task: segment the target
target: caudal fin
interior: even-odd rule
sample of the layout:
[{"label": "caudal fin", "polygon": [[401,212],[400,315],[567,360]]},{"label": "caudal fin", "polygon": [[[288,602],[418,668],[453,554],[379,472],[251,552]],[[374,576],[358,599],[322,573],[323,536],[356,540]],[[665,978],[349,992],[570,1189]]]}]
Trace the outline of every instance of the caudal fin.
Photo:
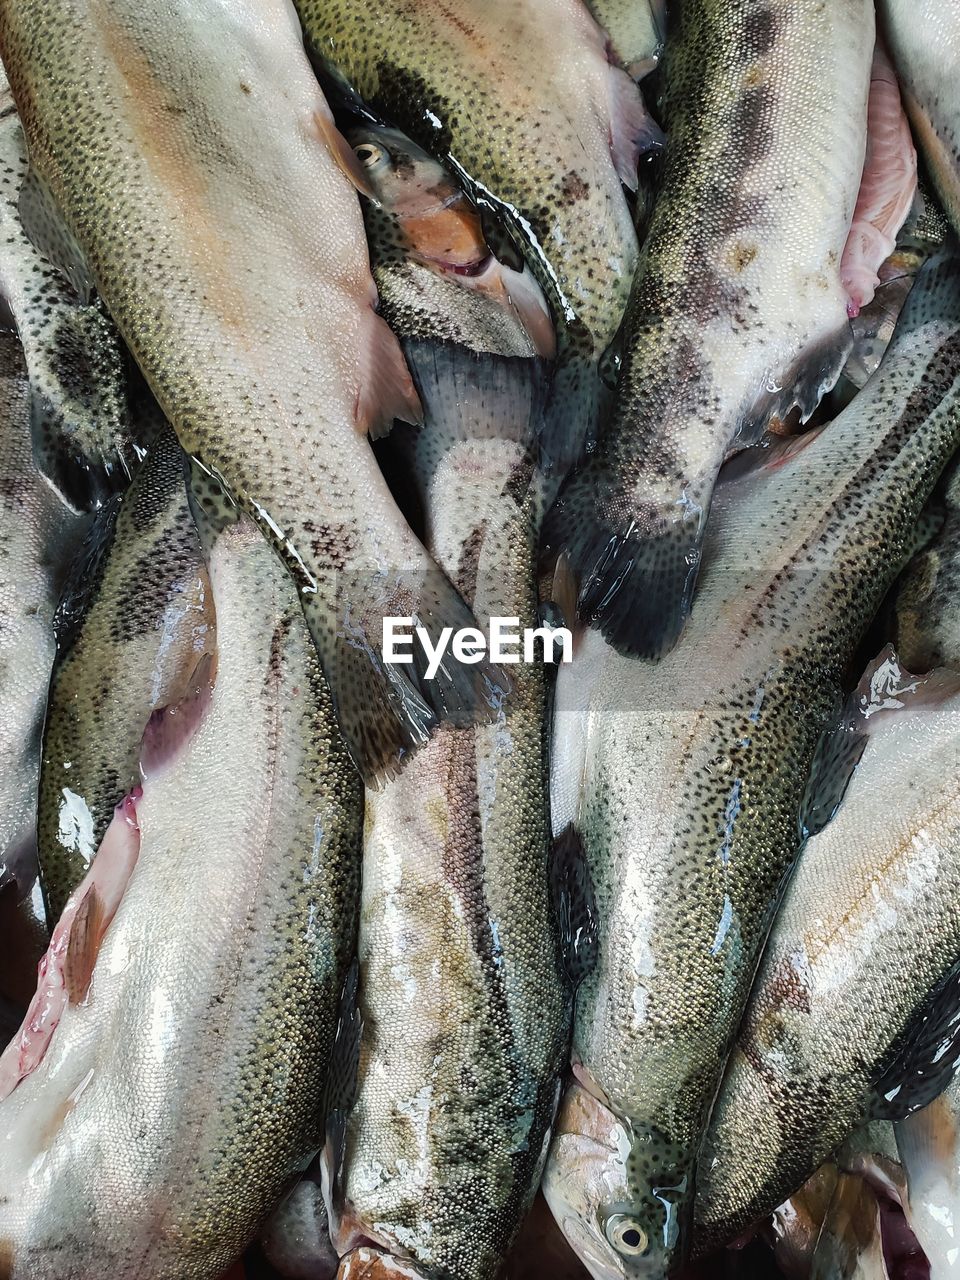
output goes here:
[{"label": "caudal fin", "polygon": [[678,517],[671,511],[633,511],[610,504],[601,509],[597,496],[605,488],[592,461],[570,480],[546,519],[546,541],[551,550],[564,551],[578,588],[577,609],[581,621],[598,630],[613,647],[626,656],[656,661],[676,645],[690,612],[698,576],[707,503],[688,502]]},{"label": "caudal fin", "polygon": [[[477,626],[473,614],[441,571],[431,566],[413,573],[391,576],[388,583],[373,575],[342,575],[338,588],[337,627],[332,647],[327,643],[326,620],[307,597],[304,607],[331,687],[338,722],[348,748],[367,785],[378,787],[397,775],[415,750],[424,745],[441,721],[464,727],[496,717],[510,686],[505,676],[490,661],[462,662],[453,655],[450,645],[459,631]],[[398,650],[408,661],[388,661],[383,652],[384,618],[412,619],[410,623],[398,625],[398,631],[413,638]],[[420,637],[421,632],[432,652],[444,641],[448,646],[434,671],[426,647]]]}]

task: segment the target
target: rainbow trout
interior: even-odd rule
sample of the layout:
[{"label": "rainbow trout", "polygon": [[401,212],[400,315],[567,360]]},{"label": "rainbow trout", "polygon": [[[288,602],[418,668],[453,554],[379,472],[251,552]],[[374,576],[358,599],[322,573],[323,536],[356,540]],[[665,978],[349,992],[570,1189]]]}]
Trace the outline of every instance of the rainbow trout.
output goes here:
[{"label": "rainbow trout", "polygon": [[[447,1280],[493,1280],[536,1192],[566,1056],[569,1006],[549,879],[544,672],[539,663],[511,665],[512,694],[492,724],[468,731],[445,726],[385,793],[367,795],[359,950],[361,1034],[356,1102],[348,1118],[343,1171],[330,1230],[341,1258],[340,1280],[402,1275]],[[386,147],[390,154],[370,170],[382,206],[370,216],[372,256],[385,313],[400,336],[427,414],[417,434],[398,427],[389,442],[394,468],[422,512],[426,543],[482,619],[495,615],[534,624],[536,539],[529,485],[537,421],[543,405],[544,368],[511,306],[423,263],[424,250],[457,214],[456,189],[437,164],[390,133],[367,129],[351,135],[361,157]],[[408,233],[404,256],[393,234],[377,235],[385,214],[397,217],[422,185],[440,183],[429,222]]]},{"label": "rainbow trout", "polygon": [[795,405],[807,419],[839,375],[852,342],[840,265],[856,204],[865,155],[875,13],[869,0],[683,0],[671,28],[664,62],[666,147],[662,188],[643,249],[624,326],[623,359],[614,411],[596,449],[563,490],[546,528],[551,545],[565,552],[578,587],[578,613],[624,654],[656,659],[673,646],[688,616],[701,562],[702,545],[715,479],[730,449],[757,441],[773,417],[784,419]]},{"label": "rainbow trout", "polygon": [[[822,432],[795,439],[764,455],[772,462],[722,484],[708,548],[701,606],[679,648],[655,668],[620,657],[593,631],[582,642],[584,670],[599,662],[594,693],[581,720],[582,779],[575,825],[591,870],[599,924],[596,965],[578,989],[573,1050],[575,1084],[564,1104],[543,1185],[556,1218],[596,1278],[662,1276],[681,1258],[688,1242],[699,1146],[782,882],[799,849],[797,813],[816,745],[840,699],[844,671],[903,559],[919,510],[960,438],[960,262],[941,254],[920,273],[880,370],[843,414]],[[743,536],[748,529],[757,553],[745,562]]]},{"label": "rainbow trout", "polygon": [[817,754],[802,813],[802,828],[810,834],[779,911],[724,1078],[705,1146],[697,1207],[697,1237],[702,1247],[730,1240],[792,1193],[854,1128],[871,1119],[897,1120],[928,1104],[949,1082],[960,1059],[957,1000],[960,951],[960,675],[940,669],[921,678],[907,673],[889,646],[868,669],[838,725],[824,738]]},{"label": "rainbow trout", "polygon": [[70,510],[38,473],[32,458],[30,431],[30,389],[22,348],[13,333],[0,330],[0,709],[0,885],[16,879],[25,890],[32,888],[36,841],[36,814],[41,735],[49,681],[56,651],[53,623],[58,595],[67,572],[67,563],[82,540],[86,520]]},{"label": "rainbow trout", "polygon": [[662,52],[666,33],[666,0],[588,0],[588,6],[599,24],[608,35],[612,50],[618,61],[637,80],[649,72],[656,66]]},{"label": "rainbow trout", "polygon": [[69,280],[34,244],[25,230],[22,208],[31,192],[25,139],[5,73],[0,67],[0,293],[9,308],[23,345],[31,391],[31,422],[36,458],[45,472],[75,507],[99,507],[114,489],[123,488],[139,456],[128,411],[124,357],[117,332],[97,299],[91,298],[89,282],[81,275]]},{"label": "rainbow trout", "polygon": [[580,0],[461,0],[455,7],[436,0],[412,4],[399,0],[372,6],[364,0],[296,0],[310,44],[328,69],[385,120],[395,124],[461,176],[471,197],[500,217],[545,291],[557,329],[558,368],[541,443],[543,465],[559,475],[572,462],[595,431],[601,407],[609,397],[598,375],[598,362],[620,325],[637,259],[636,237],[621,182],[636,188],[638,149],[659,144],[659,132],[646,114],[637,87],[607,57],[605,36]]},{"label": "rainbow trout", "polygon": [[126,494],[112,502],[94,528],[55,620],[59,653],[51,684],[43,743],[38,816],[39,858],[51,926],[57,922],[69,897],[82,879],[112,819],[115,807],[140,780],[141,743],[149,722],[209,681],[215,652],[215,622],[208,577],[188,500],[182,450],[168,428],[161,433]]},{"label": "rainbow trout", "polygon": [[378,315],[355,187],[366,185],[353,153],[337,131],[303,49],[299,25],[289,0],[218,0],[199,7],[190,0],[146,6],[129,0],[6,0],[0,7],[0,44],[36,171],[62,209],[99,291],[183,446],[261,526],[297,583],[350,752],[368,779],[389,777],[443,717],[472,723],[488,669],[448,661],[435,680],[425,680],[423,663],[387,666],[381,659],[383,616],[416,614],[434,639],[440,627],[469,625],[471,615],[400,516],[365,437],[388,429],[395,417],[419,421],[421,408],[395,339]]},{"label": "rainbow trout", "polygon": [[58,921],[25,1025],[0,1059],[0,1128],[5,1135],[0,1185],[0,1268],[10,1280],[60,1280],[64,1275],[106,1274],[166,1280],[215,1280],[240,1253],[322,1141],[322,1102],[342,987],[354,945],[361,814],[361,786],[336,728],[330,697],[292,583],[254,525],[245,518],[213,536],[209,566],[217,620],[218,666],[212,696],[191,710],[193,729],[119,806],[88,873]]},{"label": "rainbow trout", "polygon": [[899,75],[907,107],[919,146],[925,157],[930,175],[955,229],[960,231],[960,95],[957,83],[957,70],[960,63],[960,13],[955,5],[937,0],[879,0],[878,14]]}]

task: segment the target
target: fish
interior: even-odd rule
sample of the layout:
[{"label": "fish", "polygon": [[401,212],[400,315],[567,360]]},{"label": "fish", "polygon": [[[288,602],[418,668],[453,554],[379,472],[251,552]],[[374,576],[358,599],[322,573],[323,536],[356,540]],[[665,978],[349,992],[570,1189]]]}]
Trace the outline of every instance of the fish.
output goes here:
[{"label": "fish", "polygon": [[608,58],[606,37],[581,0],[463,0],[455,8],[436,0],[413,5],[393,0],[374,9],[362,0],[296,0],[311,49],[333,80],[380,118],[403,131],[448,166],[492,224],[502,224],[503,252],[512,247],[536,274],[549,303],[557,333],[557,366],[540,440],[541,468],[557,480],[593,437],[610,395],[599,373],[600,360],[619,329],[637,258],[637,238],[621,183],[636,189],[638,154],[660,147],[661,136],[631,78]]},{"label": "fish", "polygon": [[[341,1174],[334,1179],[330,1232],[341,1259],[339,1279],[401,1275],[444,1280],[493,1280],[535,1195],[566,1060],[570,1001],[553,899],[546,757],[547,682],[542,664],[510,665],[512,692],[493,723],[470,730],[445,726],[384,792],[367,791],[358,959],[360,1035],[356,1098],[347,1116]],[[456,274],[432,271],[411,243],[406,264],[397,260],[395,240],[377,238],[381,211],[370,209],[371,257],[384,311],[401,342],[425,408],[425,425],[417,432],[398,425],[380,449],[393,454],[390,471],[417,506],[426,544],[482,621],[496,616],[531,626],[536,622],[536,522],[530,486],[536,430],[546,391],[546,368],[506,299],[477,293]],[[404,190],[417,183],[415,164],[400,165]],[[356,139],[358,153],[371,144],[367,134]],[[418,239],[433,240],[433,230],[420,226]]]},{"label": "fish", "polygon": [[217,617],[217,675],[210,697],[185,709],[193,728],[120,804],[87,874],[58,921],[25,1025],[0,1059],[0,1127],[6,1137],[0,1183],[0,1227],[5,1273],[13,1280],[105,1273],[175,1280],[215,1280],[240,1254],[323,1141],[322,1105],[343,989],[355,941],[362,807],[361,783],[337,730],[331,699],[292,582],[253,522],[215,503],[200,472],[193,483]]},{"label": "fish", "polygon": [[956,69],[960,56],[960,17],[953,6],[932,0],[880,0],[876,10],[898,73],[905,102],[914,132],[931,178],[955,230],[960,231],[960,102],[956,90]]},{"label": "fish", "polygon": [[906,1208],[911,1227],[929,1261],[929,1280],[953,1280],[960,1269],[960,1103],[960,1080],[955,1078],[942,1093],[925,1107],[896,1123],[896,1141],[906,1179]]},{"label": "fish", "polygon": [[87,519],[70,509],[42,478],[33,463],[30,432],[30,389],[23,351],[13,332],[0,329],[0,706],[0,884],[16,880],[27,893],[35,883],[37,793],[44,712],[51,670],[55,659],[54,615],[68,565],[83,538]]},{"label": "fish", "polygon": [[0,44],[38,181],[53,195],[104,302],[185,451],[256,521],[293,576],[334,697],[339,724],[362,775],[383,784],[445,718],[468,724],[491,709],[482,701],[493,670],[449,661],[435,679],[426,681],[419,653],[411,667],[382,661],[383,617],[417,615],[430,634],[471,625],[471,615],[400,515],[368,444],[396,418],[420,421],[419,401],[395,339],[378,314],[356,191],[365,184],[354,154],[338,131],[303,48],[301,29],[289,0],[243,1],[200,8],[186,0],[147,10],[130,0],[9,0],[0,9]]},{"label": "fish", "polygon": [[[499,261],[486,242],[480,218],[461,187],[437,160],[398,130],[366,124],[348,129],[345,135],[353,148],[375,199],[364,205],[365,222],[376,253],[375,276],[395,290],[416,275],[415,265],[425,266],[451,281],[456,288],[450,292],[451,320],[455,325],[464,306],[463,289],[481,294],[475,308],[481,326],[491,324],[497,312],[485,303],[488,298],[500,304],[515,333],[518,327],[531,341],[531,354],[549,360],[556,354],[556,336],[545,299],[529,267],[519,271]],[[428,282],[431,297],[437,294],[436,282]]]},{"label": "fish", "polygon": [[92,296],[87,280],[70,281],[33,243],[24,228],[21,201],[30,176],[26,144],[6,75],[0,67],[0,293],[15,324],[23,348],[30,382],[31,422],[36,457],[45,473],[75,509],[98,509],[114,491],[125,487],[140,457],[140,446],[134,434],[129,412],[125,362],[119,337],[99,299]]},{"label": "fish", "polygon": [[[576,693],[578,662],[597,686],[579,723],[581,765],[567,757],[566,768],[581,779],[557,788],[573,816],[568,838],[583,849],[595,899],[594,964],[578,986],[572,1056],[575,1081],[551,1149],[542,1187],[557,1221],[597,1280],[664,1275],[689,1250],[699,1148],[783,881],[799,849],[798,812],[816,745],[841,701],[845,669],[900,567],[917,515],[953,450],[960,430],[960,266],[951,254],[940,253],[920,272],[882,366],[852,404],[827,427],[763,451],[752,469],[723,479],[708,541],[700,607],[678,649],[654,667],[620,656],[597,631],[587,630],[567,678]],[[572,730],[558,681],[556,721]],[[767,1205],[768,1213],[802,1182],[802,1177]],[[749,528],[755,551],[745,559],[743,535]]]},{"label": "fish", "polygon": [[315,1161],[280,1205],[272,1213],[260,1235],[260,1250],[275,1272],[286,1280],[334,1280],[340,1262],[330,1240],[327,1212],[323,1194],[323,1177],[320,1162]]},{"label": "fish", "polygon": [[609,37],[611,48],[617,60],[633,78],[640,79],[656,67],[660,59],[665,41],[667,16],[665,0],[588,0],[590,11]]},{"label": "fish", "polygon": [[216,628],[207,569],[188,500],[184,455],[171,429],[164,427],[126,493],[111,501],[92,530],[55,618],[59,651],[51,682],[43,741],[38,813],[38,852],[51,928],[85,875],[113,817],[115,807],[140,781],[141,746],[147,727],[211,681],[216,651]]},{"label": "fish", "polygon": [[817,753],[800,817],[807,840],[774,925],[726,1071],[704,1148],[697,1208],[697,1236],[703,1245],[730,1239],[790,1194],[854,1128],[872,1119],[897,1120],[928,1104],[949,1082],[960,1059],[956,991],[960,961],[960,912],[955,909],[954,886],[960,878],[960,675],[941,669],[919,678],[907,671],[889,645],[868,667],[836,726],[826,734]]},{"label": "fish", "polygon": [[895,604],[895,639],[897,651],[905,665],[911,670],[924,671],[943,666],[960,670],[960,469],[953,465],[944,491],[942,524],[935,538],[910,561],[899,586]]},{"label": "fish", "polygon": [[716,475],[730,450],[755,443],[773,418],[785,419],[796,406],[806,421],[837,380],[852,343],[840,263],[851,225],[864,165],[870,76],[875,40],[873,6],[864,0],[812,5],[792,0],[692,0],[677,7],[664,58],[663,124],[667,134],[661,188],[646,235],[624,323],[622,357],[614,405],[596,447],[566,482],[547,520],[544,537],[555,553],[564,553],[577,588],[578,615],[624,654],[655,660],[673,648],[689,616],[703,555],[703,541]]}]

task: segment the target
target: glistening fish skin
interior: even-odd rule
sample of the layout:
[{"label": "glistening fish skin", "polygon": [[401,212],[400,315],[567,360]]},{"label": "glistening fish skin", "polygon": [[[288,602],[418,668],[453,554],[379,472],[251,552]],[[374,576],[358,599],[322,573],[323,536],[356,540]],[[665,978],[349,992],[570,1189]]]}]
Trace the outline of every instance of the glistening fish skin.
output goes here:
[{"label": "glistening fish skin", "polygon": [[[498,1271],[537,1187],[566,1057],[569,1005],[549,882],[544,673],[537,664],[510,666],[513,691],[494,723],[469,731],[444,726],[387,791],[367,796],[359,955],[361,1035],[357,1100],[348,1121],[343,1180],[331,1229],[342,1261],[340,1278],[404,1275],[446,1280],[490,1280]],[[478,613],[533,620],[535,611],[535,533],[528,490],[545,373],[540,361],[497,350],[504,329],[517,324],[510,309],[487,297],[485,331],[476,294],[435,273],[411,275],[373,235],[372,258],[391,321],[403,342],[426,409],[426,425],[416,434],[398,427],[385,445],[396,451],[395,472],[410,477],[424,518],[426,543]],[[453,331],[487,343],[478,351],[451,341]],[[392,289],[386,277],[395,271],[404,283]],[[517,333],[508,350],[530,340]]]},{"label": "glistening fish skin", "polygon": [[118,334],[98,301],[82,298],[68,280],[31,242],[21,220],[20,197],[28,172],[27,146],[5,74],[0,68],[0,291],[14,318],[24,349],[31,389],[31,415],[36,455],[48,474],[75,506],[96,507],[114,490],[123,487],[137,456],[127,410],[125,372]]},{"label": "glistening fish skin", "polygon": [[40,865],[51,926],[59,919],[67,899],[81,881],[109,825],[116,805],[140,780],[141,743],[151,715],[181,701],[206,654],[208,669],[215,650],[215,622],[207,572],[187,498],[183,452],[168,427],[159,437],[127,493],[100,518],[58,613],[58,659],[51,684],[43,744],[38,827]]},{"label": "glistening fish skin", "polygon": [[89,261],[94,281],[181,442],[258,522],[294,575],[351,753],[369,779],[391,774],[444,715],[470,722],[478,669],[451,663],[436,681],[423,682],[419,668],[381,666],[382,616],[418,613],[429,627],[467,625],[471,617],[400,516],[362,433],[388,428],[395,416],[418,420],[419,405],[396,341],[378,316],[357,197],[345,170],[359,180],[354,157],[335,127],[302,45],[300,28],[289,0],[242,0],[198,6],[189,0],[146,6],[129,0],[6,0],[0,7],[0,43],[34,163],[52,190]]},{"label": "glistening fish skin", "polygon": [[[959,1057],[957,994],[960,942],[960,675],[938,671],[927,677],[910,676],[889,648],[870,666],[838,728],[824,739],[811,780],[805,814],[826,817],[842,793],[838,814],[808,840],[777,917],[727,1069],[704,1150],[697,1210],[700,1246],[728,1241],[798,1187],[852,1129],[872,1117],[896,1119],[926,1104],[949,1082]],[[860,755],[844,794],[841,784]]]},{"label": "glistening fish skin", "polygon": [[896,643],[898,653],[907,668],[914,671],[925,671],[937,666],[946,666],[960,670],[960,467],[954,466],[945,494],[945,508],[943,524],[932,543],[913,558],[904,575],[896,599]]},{"label": "glistening fish skin", "polygon": [[528,264],[536,272],[550,304],[557,329],[559,367],[542,451],[545,463],[557,470],[569,465],[594,429],[604,393],[596,365],[620,324],[636,262],[637,241],[620,180],[636,186],[637,145],[645,145],[653,133],[635,84],[607,59],[604,36],[580,0],[462,0],[453,7],[442,0],[423,0],[415,5],[396,0],[373,7],[364,0],[296,0],[309,40],[322,60],[372,108],[467,177],[470,192],[504,218]]},{"label": "glistening fish skin", "polygon": [[880,0],[877,9],[901,81],[901,87],[917,140],[941,199],[955,229],[960,233],[960,94],[956,71],[960,63],[960,13],[955,5],[937,0]]},{"label": "glistening fish skin", "polygon": [[949,1087],[925,1108],[898,1122],[895,1126],[897,1145],[907,1182],[906,1209],[911,1227],[930,1262],[930,1280],[955,1280],[960,1259],[960,1079],[955,1078]]},{"label": "glistening fish skin", "polygon": [[32,863],[36,837],[36,804],[40,759],[40,741],[48,686],[56,650],[52,622],[67,563],[82,539],[85,521],[70,510],[45,483],[34,466],[30,440],[30,390],[21,346],[12,332],[0,331],[0,708],[0,884],[23,875],[22,858]]},{"label": "glistening fish skin", "polygon": [[[222,532],[211,549],[210,573],[218,621],[219,663],[212,700],[196,733],[163,773],[148,778],[135,805],[140,854],[98,952],[84,999],[68,1004],[39,1065],[0,1102],[5,1147],[0,1182],[0,1237],[5,1275],[17,1280],[61,1280],[64,1275],[109,1274],[163,1280],[217,1280],[322,1141],[320,1109],[342,985],[354,943],[361,812],[360,783],[338,735],[329,695],[291,583],[256,528],[247,520]],[[109,834],[92,866],[102,866]]]},{"label": "glistening fish skin", "polygon": [[665,57],[665,123],[667,138],[662,189],[642,253],[625,322],[623,360],[613,414],[595,451],[561,494],[547,527],[551,544],[566,551],[579,588],[579,614],[625,653],[654,659],[674,645],[690,610],[715,478],[730,447],[755,441],[772,419],[798,404],[806,418],[838,377],[851,342],[839,265],[853,215],[864,161],[874,16],[870,0],[684,0],[672,24]]},{"label": "glistening fish skin", "polygon": [[588,0],[588,6],[599,24],[606,32],[618,61],[634,76],[638,78],[652,70],[661,55],[665,39],[667,14],[664,0]]},{"label": "glistening fish skin", "polygon": [[[661,1276],[678,1255],[693,1196],[696,1156],[781,883],[797,852],[799,804],[817,740],[839,701],[844,670],[900,565],[918,513],[945,462],[960,443],[960,266],[941,256],[920,273],[882,367],[847,410],[819,435],[785,442],[774,466],[721,485],[709,539],[701,603],[679,648],[655,668],[606,652],[586,721],[585,769],[578,824],[594,883],[600,928],[598,962],[577,993],[573,1057],[586,1100],[554,1142],[543,1185],[548,1201],[572,1242],[588,1241],[596,1277]],[[581,662],[604,641],[592,632],[584,640]],[[756,554],[744,557],[747,533]]]}]

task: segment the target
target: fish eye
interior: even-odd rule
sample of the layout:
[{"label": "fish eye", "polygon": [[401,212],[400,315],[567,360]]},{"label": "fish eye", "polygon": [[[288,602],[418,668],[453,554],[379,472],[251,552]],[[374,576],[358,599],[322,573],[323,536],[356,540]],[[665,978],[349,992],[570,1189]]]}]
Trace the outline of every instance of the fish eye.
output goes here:
[{"label": "fish eye", "polygon": [[647,1233],[636,1220],[624,1214],[614,1214],[605,1223],[605,1233],[608,1241],[619,1254],[636,1258],[646,1253],[649,1241]]},{"label": "fish eye", "polygon": [[355,153],[363,166],[368,169],[376,167],[383,159],[385,154],[382,148],[371,142],[359,143],[355,148]]}]

